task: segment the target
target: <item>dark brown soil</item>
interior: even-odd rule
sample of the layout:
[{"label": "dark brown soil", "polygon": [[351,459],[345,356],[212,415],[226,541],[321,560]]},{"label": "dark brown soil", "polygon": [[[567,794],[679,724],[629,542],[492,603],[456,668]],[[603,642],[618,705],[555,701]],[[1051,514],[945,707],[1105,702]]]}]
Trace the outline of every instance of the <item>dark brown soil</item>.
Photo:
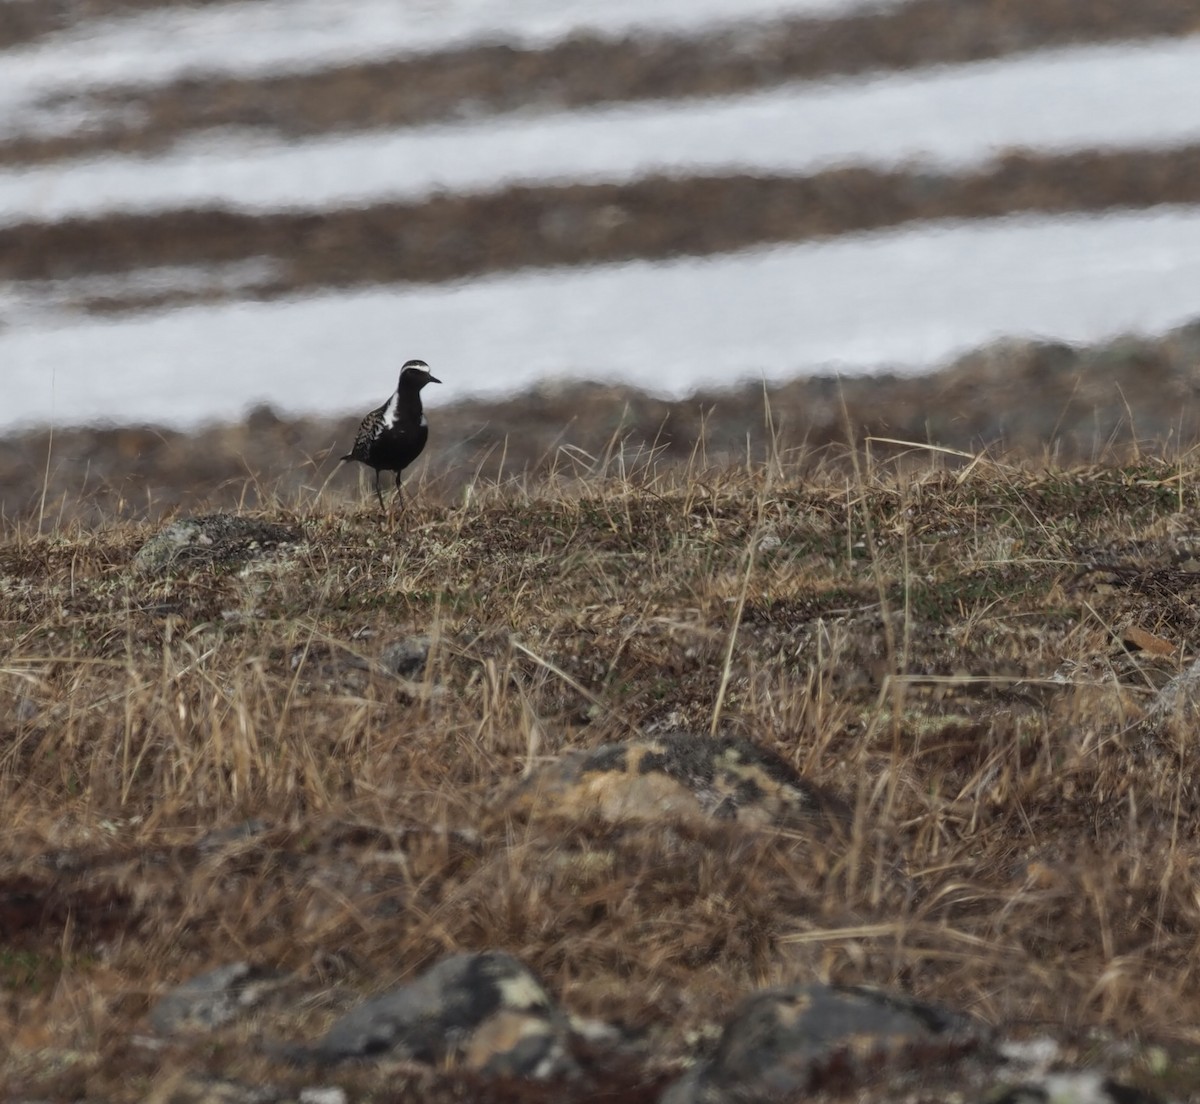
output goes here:
[{"label": "dark brown soil", "polygon": [[[1174,150],[1089,152],[1046,157],[1015,153],[967,176],[843,167],[807,177],[655,177],[625,184],[516,187],[492,194],[435,196],[427,201],[303,213],[253,214],[211,209],[129,214],[0,228],[0,279],[30,280],[133,271],[144,266],[210,264],[262,256],[279,265],[278,276],[254,289],[257,297],[270,298],[327,287],[399,282],[436,282],[531,266],[562,266],[714,254],[751,246],[880,229],[923,219],[982,218],[1021,213],[1091,212],[1200,201],[1200,146]],[[139,292],[87,293],[72,305],[91,310],[126,310],[244,293],[241,289],[213,287],[148,296]]]},{"label": "dark brown soil", "polygon": [[[444,121],[523,108],[568,109],[623,101],[734,94],[793,80],[848,76],[865,72],[974,61],[1032,49],[1151,36],[1188,34],[1200,28],[1200,14],[1191,0],[1140,0],[1135,5],[1114,0],[1085,4],[1073,0],[914,0],[890,9],[860,11],[837,20],[795,19],[765,25],[716,30],[684,38],[641,34],[617,38],[578,36],[543,50],[484,45],[311,73],[257,78],[185,79],[154,90],[118,89],[84,101],[97,107],[116,108],[109,121],[70,135],[23,138],[0,146],[0,164],[68,156],[96,150],[145,150],[162,148],[189,132],[211,128],[256,127],[288,136]],[[130,9],[160,5],[133,0],[110,4],[0,4],[0,45],[32,37],[38,24],[50,30],[105,8]]]},{"label": "dark brown soil", "polygon": [[25,44],[56,32],[71,28],[87,21],[176,6],[198,7],[224,2],[224,0],[6,0],[0,6],[0,48],[8,48]]}]

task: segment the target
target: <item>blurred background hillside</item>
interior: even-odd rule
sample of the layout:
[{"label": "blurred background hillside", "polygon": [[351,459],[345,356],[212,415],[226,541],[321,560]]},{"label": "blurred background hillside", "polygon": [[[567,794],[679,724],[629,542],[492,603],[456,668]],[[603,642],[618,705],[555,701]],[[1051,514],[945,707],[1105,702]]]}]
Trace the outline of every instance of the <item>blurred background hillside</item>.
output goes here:
[{"label": "blurred background hillside", "polygon": [[820,458],[822,447],[874,434],[967,449],[990,445],[1068,461],[1107,458],[1141,447],[1188,449],[1197,439],[1195,403],[1200,367],[1200,93],[1200,10],[1193,0],[668,0],[590,4],[577,0],[222,0],[4,0],[0,5],[0,510],[5,518],[160,514],[207,501],[255,503],[268,493],[358,495],[357,474],[329,475],[359,416],[386,397],[405,358],[424,357],[446,384],[429,390],[433,436],[419,474],[429,493],[454,493],[469,480],[596,468],[619,441],[628,456],[725,458],[763,452],[768,436]]}]

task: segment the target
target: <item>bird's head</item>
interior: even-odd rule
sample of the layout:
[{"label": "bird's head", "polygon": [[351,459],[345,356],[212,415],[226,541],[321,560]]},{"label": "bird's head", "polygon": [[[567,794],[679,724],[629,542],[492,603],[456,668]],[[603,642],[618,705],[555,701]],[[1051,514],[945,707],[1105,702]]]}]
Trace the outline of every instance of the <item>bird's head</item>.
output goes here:
[{"label": "bird's head", "polygon": [[429,383],[441,383],[441,381],[432,375],[427,364],[420,360],[409,360],[403,365],[399,379],[399,388],[419,390]]}]

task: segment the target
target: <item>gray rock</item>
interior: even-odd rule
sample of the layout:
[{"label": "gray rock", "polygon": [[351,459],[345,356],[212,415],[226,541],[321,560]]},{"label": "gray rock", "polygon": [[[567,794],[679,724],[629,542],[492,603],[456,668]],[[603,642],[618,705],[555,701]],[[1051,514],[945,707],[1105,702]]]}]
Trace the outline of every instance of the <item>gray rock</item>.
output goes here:
[{"label": "gray rock", "polygon": [[415,679],[421,674],[429,655],[431,641],[428,635],[414,635],[387,645],[380,654],[379,663],[382,669],[391,674],[408,679]]},{"label": "gray rock", "polygon": [[503,797],[510,813],[583,819],[594,817],[614,821],[670,818],[727,820],[757,827],[809,823],[825,814],[847,815],[842,803],[801,776],[781,758],[741,737],[715,737],[676,731],[582,751],[570,751],[534,771]]},{"label": "gray rock", "polygon": [[219,514],[176,520],[150,538],[133,559],[133,570],[144,575],[164,575],[188,569],[216,564],[235,565],[264,555],[282,546],[299,543],[304,535],[295,527],[232,515]]},{"label": "gray rock", "polygon": [[1200,659],[1197,659],[1188,669],[1169,681],[1157,694],[1146,715],[1147,723],[1154,727],[1171,723],[1192,726],[1200,715]]},{"label": "gray rock", "polygon": [[245,962],[237,962],[213,969],[191,979],[163,996],[149,1012],[149,1022],[154,1029],[163,1034],[210,1031],[220,1027],[246,1012],[261,1000],[268,990],[274,987],[277,978]]},{"label": "gray rock", "polygon": [[411,983],[365,1002],[338,1020],[315,1046],[292,1050],[291,1057],[321,1063],[382,1055],[437,1064],[449,1055],[461,1055],[468,1067],[487,1073],[544,1079],[570,1072],[574,1065],[567,1051],[568,1029],[566,1020],[531,972],[512,956],[498,952],[457,954],[442,960]]},{"label": "gray rock", "polygon": [[850,1077],[889,1064],[901,1067],[955,1061],[982,1046],[987,1037],[985,1029],[967,1017],[897,994],[859,987],[808,985],[760,991],[743,1000],[725,1027],[714,1055],[675,1083],[662,1098],[662,1104],[744,1104],[782,1100],[820,1088],[827,1078]]},{"label": "gray rock", "polygon": [[1040,1078],[1010,1088],[1001,1095],[992,1099],[992,1104],[1162,1104],[1162,1098],[1152,1093],[1115,1082],[1097,1071],[1077,1071],[1050,1073]]},{"label": "gray rock", "polygon": [[300,1104],[347,1104],[348,1097],[344,1089],[336,1086],[329,1087],[312,1087],[301,1090],[298,1099]]}]

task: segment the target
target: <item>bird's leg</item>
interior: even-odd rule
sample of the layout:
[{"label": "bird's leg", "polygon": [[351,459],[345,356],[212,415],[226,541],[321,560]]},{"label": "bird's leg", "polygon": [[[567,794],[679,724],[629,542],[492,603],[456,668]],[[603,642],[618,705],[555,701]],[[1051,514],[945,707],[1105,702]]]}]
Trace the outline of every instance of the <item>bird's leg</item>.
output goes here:
[{"label": "bird's leg", "polygon": [[386,512],[379,481],[380,473],[380,469],[375,469],[375,488],[381,511]]},{"label": "bird's leg", "polygon": [[405,498],[402,489],[402,473],[398,471],[395,477],[396,490],[398,503],[401,510],[405,509]]}]

